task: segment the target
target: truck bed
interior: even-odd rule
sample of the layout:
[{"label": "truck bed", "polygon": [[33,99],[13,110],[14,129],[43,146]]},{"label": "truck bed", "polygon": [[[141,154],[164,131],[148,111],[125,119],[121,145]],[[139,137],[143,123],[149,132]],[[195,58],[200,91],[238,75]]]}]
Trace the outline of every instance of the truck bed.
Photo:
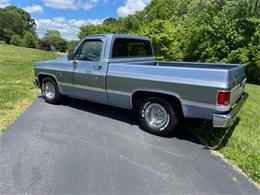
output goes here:
[{"label": "truck bed", "polygon": [[240,64],[228,64],[212,63],[208,63],[188,62],[184,62],[164,61],[146,61],[142,62],[136,62],[128,63],[128,65],[132,65],[153,66],[166,67],[177,70],[183,69],[183,71],[187,72],[187,71],[191,72],[198,73],[197,70],[201,71],[200,72],[199,74],[200,74],[204,71],[209,72],[215,71],[217,72],[222,71],[220,72],[226,73],[226,78],[229,84],[229,88],[231,88],[235,85],[241,82],[245,77],[245,66]]},{"label": "truck bed", "polygon": [[[136,90],[158,90],[170,92],[173,92],[179,95],[180,99],[191,101],[191,100],[211,104],[216,102],[216,95],[218,90],[231,90],[231,107],[236,101],[240,97],[244,90],[245,78],[245,66],[237,64],[223,64],[205,63],[183,62],[157,61],[140,61],[138,62],[124,62],[110,63],[107,76],[107,89],[113,91],[120,91],[125,94],[131,94]],[[128,78],[126,83],[124,78]],[[243,85],[243,87],[238,86]]]},{"label": "truck bed", "polygon": [[151,61],[147,62],[139,62],[138,64],[146,65],[157,66],[177,67],[186,68],[193,68],[210,69],[223,69],[228,70],[237,68],[237,67],[241,65],[235,64],[224,64],[210,63],[206,63],[188,62],[176,62],[158,61]]}]

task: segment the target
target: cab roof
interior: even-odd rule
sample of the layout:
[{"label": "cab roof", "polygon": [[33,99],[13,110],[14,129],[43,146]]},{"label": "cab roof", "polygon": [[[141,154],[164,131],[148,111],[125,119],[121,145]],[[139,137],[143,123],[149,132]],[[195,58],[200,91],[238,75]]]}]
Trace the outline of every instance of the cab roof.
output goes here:
[{"label": "cab roof", "polygon": [[90,35],[85,38],[89,38],[101,37],[112,38],[125,38],[134,39],[138,39],[149,40],[149,38],[145,36],[139,35],[122,34],[121,34],[93,34],[95,35]]}]

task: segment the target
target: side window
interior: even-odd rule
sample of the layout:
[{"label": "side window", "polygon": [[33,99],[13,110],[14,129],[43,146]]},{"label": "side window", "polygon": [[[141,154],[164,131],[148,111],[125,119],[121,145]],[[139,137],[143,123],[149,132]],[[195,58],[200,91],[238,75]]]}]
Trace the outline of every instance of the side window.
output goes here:
[{"label": "side window", "polygon": [[100,61],[101,57],[102,51],[103,42],[100,40],[89,40],[85,42],[84,42],[81,47],[79,52],[78,57],[77,55],[78,60],[91,61],[97,62]]},{"label": "side window", "polygon": [[153,55],[152,52],[152,47],[150,41],[144,40],[133,39],[121,38],[117,38],[114,43],[113,49],[112,58],[120,58],[139,57],[148,57]]}]

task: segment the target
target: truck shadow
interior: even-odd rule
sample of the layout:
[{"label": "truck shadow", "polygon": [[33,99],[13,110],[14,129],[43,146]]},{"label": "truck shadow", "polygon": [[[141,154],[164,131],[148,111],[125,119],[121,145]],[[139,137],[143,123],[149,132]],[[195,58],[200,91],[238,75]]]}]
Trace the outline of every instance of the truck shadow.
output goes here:
[{"label": "truck shadow", "polygon": [[[146,131],[140,127],[138,117],[136,112],[132,110],[129,110],[121,108],[105,105],[77,99],[66,97],[62,104],[64,106],[72,107],[72,108],[91,113],[99,115],[116,120],[135,126],[138,126],[141,130]],[[174,138],[191,142],[198,144],[203,145],[198,138],[185,128],[183,127],[179,127],[179,129],[172,135],[168,136],[168,138]]]},{"label": "truck shadow", "polygon": [[197,136],[201,139],[204,144],[205,145],[210,148],[215,150],[219,150],[225,147],[229,141],[237,125],[239,124],[240,119],[239,116],[229,128],[213,128],[212,125],[212,121],[210,121],[191,119],[187,120],[187,122],[185,126]]}]

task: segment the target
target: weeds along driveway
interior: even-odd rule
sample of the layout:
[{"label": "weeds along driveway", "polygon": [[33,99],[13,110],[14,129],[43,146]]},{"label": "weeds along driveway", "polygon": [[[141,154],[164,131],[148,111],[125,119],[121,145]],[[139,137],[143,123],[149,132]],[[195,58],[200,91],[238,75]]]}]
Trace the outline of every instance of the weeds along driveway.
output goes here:
[{"label": "weeds along driveway", "polygon": [[78,100],[69,99],[62,105],[48,105],[39,97],[0,137],[0,193],[7,194],[15,193],[44,194],[146,194],[218,194],[222,193],[233,194],[260,194],[259,190],[243,176],[237,172],[218,157],[214,156],[194,137],[189,133],[181,129],[174,138],[162,138],[147,133],[139,129],[137,119],[134,113],[130,111]]}]

